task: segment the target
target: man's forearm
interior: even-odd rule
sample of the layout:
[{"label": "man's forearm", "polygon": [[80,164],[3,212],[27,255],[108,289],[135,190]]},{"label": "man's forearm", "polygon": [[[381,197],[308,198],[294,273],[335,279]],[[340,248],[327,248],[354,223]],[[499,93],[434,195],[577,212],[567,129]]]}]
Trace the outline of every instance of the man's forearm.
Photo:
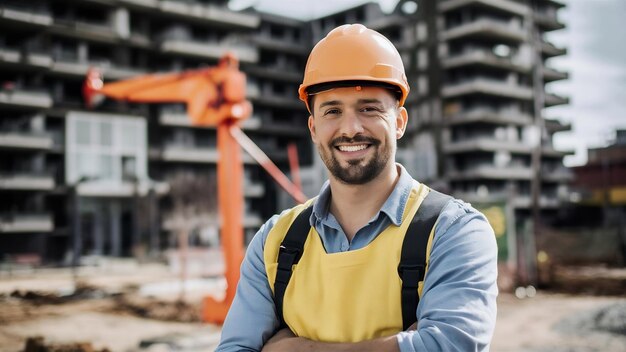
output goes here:
[{"label": "man's forearm", "polygon": [[284,352],[289,351],[312,352],[337,352],[366,351],[399,352],[399,349],[396,336],[385,337],[354,343],[337,343],[319,342],[300,337],[296,337],[289,329],[283,329],[277,333],[267,342],[263,348],[262,352]]}]

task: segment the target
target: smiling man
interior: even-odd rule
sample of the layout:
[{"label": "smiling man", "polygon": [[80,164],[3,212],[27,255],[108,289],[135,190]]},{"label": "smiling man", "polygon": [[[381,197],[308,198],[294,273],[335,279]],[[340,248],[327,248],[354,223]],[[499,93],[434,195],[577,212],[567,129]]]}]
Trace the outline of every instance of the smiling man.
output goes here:
[{"label": "smiling man", "polygon": [[390,41],[380,34],[360,24],[340,26],[332,31],[314,47],[309,57],[299,94],[311,114],[308,121],[311,137],[328,171],[329,178],[316,198],[273,217],[265,223],[250,243],[242,267],[236,296],[225,322],[218,351],[488,351],[495,324],[497,287],[497,250],[493,231],[483,216],[466,203],[435,191],[413,179],[395,159],[397,142],[404,134],[409,116],[403,106],[410,90],[400,55]]}]

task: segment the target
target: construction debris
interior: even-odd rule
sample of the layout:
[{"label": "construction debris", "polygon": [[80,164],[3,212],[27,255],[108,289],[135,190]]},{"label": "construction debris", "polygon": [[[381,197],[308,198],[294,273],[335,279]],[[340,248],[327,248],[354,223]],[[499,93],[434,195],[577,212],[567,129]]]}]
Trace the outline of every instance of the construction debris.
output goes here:
[{"label": "construction debris", "polygon": [[23,352],[110,352],[110,350],[106,348],[100,350],[94,349],[91,343],[85,342],[81,342],[65,344],[46,344],[44,338],[40,336],[35,337],[31,337],[27,338]]},{"label": "construction debris", "polygon": [[143,318],[161,320],[166,321],[190,323],[201,322],[201,314],[200,306],[181,301],[163,301],[152,298],[135,295],[119,295],[115,300],[114,311],[120,313],[129,313]]}]

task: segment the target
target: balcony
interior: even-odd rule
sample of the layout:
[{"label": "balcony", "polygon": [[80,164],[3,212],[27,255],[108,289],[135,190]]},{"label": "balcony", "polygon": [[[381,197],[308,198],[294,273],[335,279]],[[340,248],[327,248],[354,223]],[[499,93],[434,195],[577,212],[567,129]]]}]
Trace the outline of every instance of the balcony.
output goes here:
[{"label": "balcony", "polygon": [[274,80],[280,80],[292,82],[297,83],[301,83],[302,77],[302,72],[294,67],[290,67],[275,65],[277,66],[272,66],[262,65],[264,66],[257,65],[257,66],[246,67],[246,73],[253,76],[257,77],[268,78]]},{"label": "balcony", "polygon": [[449,98],[474,94],[483,94],[508,98],[531,101],[533,97],[532,90],[531,88],[505,82],[480,78],[475,78],[475,79],[459,83],[452,83],[445,84],[442,90],[443,95],[445,98]]},{"label": "balcony", "polygon": [[446,1],[439,1],[438,6],[438,10],[441,12],[446,12],[460,8],[471,6],[479,8],[484,8],[493,10],[497,10],[504,13],[508,13],[521,16],[525,16],[529,11],[528,7],[510,0],[448,0]]},{"label": "balcony", "polygon": [[21,65],[25,65],[34,67],[39,68],[47,68],[51,66],[52,62],[52,58],[50,55],[43,53],[27,53],[24,55],[17,50],[9,48],[4,47],[0,47],[0,61],[9,64]]},{"label": "balcony", "polygon": [[31,190],[48,191],[54,189],[55,183],[53,176],[24,173],[15,173],[11,174],[0,174],[0,189],[5,190]]},{"label": "balcony", "polygon": [[244,181],[244,195],[245,197],[254,198],[259,198],[264,196],[265,194],[265,188],[263,184],[259,183],[252,183],[248,180]]},{"label": "balcony", "polygon": [[558,48],[552,44],[544,41],[542,42],[541,43],[541,49],[543,57],[546,58],[565,55],[567,53],[567,49],[565,48]]},{"label": "balcony", "polygon": [[53,103],[51,95],[48,92],[39,90],[33,90],[18,88],[13,89],[8,89],[0,90],[0,105],[5,105],[18,107],[35,108],[47,108],[51,107]]},{"label": "balcony", "polygon": [[168,193],[170,189],[168,183],[164,182],[157,182],[141,179],[136,182],[125,180],[103,180],[97,179],[92,181],[83,182],[78,185],[77,191],[80,196],[89,197],[112,198],[120,198],[138,196],[145,197],[152,188],[158,195],[163,195]]},{"label": "balcony", "polygon": [[472,108],[474,109],[464,111],[454,114],[444,116],[445,120],[448,125],[456,125],[469,124],[479,122],[483,123],[504,124],[511,124],[519,126],[524,126],[532,123],[532,116],[518,111],[511,111],[507,110],[497,111],[487,108]]},{"label": "balcony", "polygon": [[279,96],[281,95],[261,93],[258,97],[254,97],[251,99],[255,104],[259,104],[279,108],[302,109],[304,108],[304,104],[295,97]]},{"label": "balcony", "polygon": [[573,172],[569,169],[565,167],[551,168],[547,168],[543,167],[541,171],[541,177],[544,181],[561,182],[568,182],[573,180],[574,176]]},{"label": "balcony", "polygon": [[476,49],[452,56],[448,57],[443,60],[443,67],[448,69],[451,68],[474,65],[479,65],[524,73],[531,71],[530,62],[524,63],[520,62],[515,58],[500,57],[487,50],[482,50]]},{"label": "balcony", "polygon": [[544,119],[545,126],[548,132],[551,133],[567,131],[571,131],[572,127],[571,123],[563,123],[560,121],[556,119]]},{"label": "balcony", "polygon": [[[162,109],[159,113],[159,124],[166,126],[191,127],[198,128],[204,128],[215,129],[217,126],[197,126],[192,124],[190,119],[186,112],[182,111],[170,111]],[[240,125],[242,129],[247,130],[252,130],[257,129],[261,127],[261,120],[257,117],[252,116],[247,119],[243,121]]]},{"label": "balcony", "polygon": [[0,131],[0,147],[9,148],[31,149],[44,150],[50,150],[53,146],[53,138],[47,134],[27,132],[17,131]]},{"label": "balcony", "polygon": [[133,6],[136,6],[151,9],[157,9],[159,4],[160,0],[118,0],[118,2]]},{"label": "balcony", "polygon": [[7,21],[17,22],[21,25],[25,24],[37,26],[49,26],[52,22],[52,16],[46,11],[38,11],[27,3],[22,6],[8,5],[0,5],[0,18]]},{"label": "balcony", "polygon": [[292,38],[276,38],[269,35],[262,34],[253,37],[253,42],[261,48],[273,50],[285,53],[289,53],[299,55],[306,56],[310,50],[303,42],[299,42]]},{"label": "balcony", "polygon": [[20,213],[16,214],[0,214],[0,233],[14,233],[37,232],[51,232],[54,228],[52,216],[48,214],[35,214]]},{"label": "balcony", "polygon": [[533,148],[519,141],[513,141],[499,140],[486,136],[484,137],[478,137],[466,140],[460,141],[449,142],[444,145],[444,152],[451,154],[456,153],[465,153],[479,151],[486,151],[490,152],[501,151],[508,151],[518,153],[529,154]]},{"label": "balcony", "polygon": [[209,163],[213,164],[217,163],[219,155],[216,148],[203,147],[183,146],[170,145],[163,148],[161,157],[163,161],[177,162],[200,163]]},{"label": "balcony", "polygon": [[79,39],[83,39],[106,43],[113,44],[119,40],[119,36],[114,30],[112,26],[106,23],[96,23],[88,22],[83,19],[76,19],[54,18],[54,24],[51,28],[51,31],[56,34]]},{"label": "balcony", "polygon": [[241,44],[233,45],[225,43],[206,41],[197,41],[184,39],[166,38],[161,42],[160,49],[165,53],[191,56],[195,57],[217,59],[221,58],[226,52],[233,52],[241,62],[254,63],[258,62],[258,51],[251,46],[246,46]]},{"label": "balcony", "polygon": [[[198,226],[221,226],[222,222],[218,215],[210,215],[202,214],[192,218],[183,220],[189,225],[190,224]],[[258,229],[263,224],[263,220],[259,215],[250,213],[251,214],[244,214],[242,221],[242,226],[245,228],[249,228]],[[182,219],[178,218],[173,214],[168,214],[163,217],[162,226],[164,230],[171,231],[178,229]]]},{"label": "balcony", "polygon": [[[558,208],[561,204],[558,198],[554,196],[541,195],[539,199],[539,207],[542,209],[551,209]],[[532,197],[529,195],[518,195],[513,198],[513,206],[516,208],[527,209],[532,206]]]},{"label": "balcony", "polygon": [[187,3],[179,1],[161,0],[159,7],[163,13],[182,16],[192,19],[200,20],[203,22],[211,22],[215,24],[220,24],[232,27],[237,27],[241,28],[254,29],[258,27],[260,23],[260,17],[255,14],[250,14],[235,12],[223,7],[211,5],[206,5],[195,3]]},{"label": "balcony", "polygon": [[106,79],[116,80],[129,78],[148,73],[142,69],[121,67],[114,64],[108,61],[99,61],[80,62],[75,58],[71,58],[68,54],[67,56],[56,58],[51,67],[52,71],[59,74],[70,76],[84,77],[90,67],[94,67],[98,68]]},{"label": "balcony", "polygon": [[555,94],[547,93],[545,95],[545,106],[548,107],[567,104],[569,103],[569,98],[560,96]]},{"label": "balcony", "polygon": [[545,67],[542,67],[542,73],[544,81],[545,82],[551,82],[559,80],[568,79],[569,75],[566,71],[561,71],[547,67],[543,66]]},{"label": "balcony", "polygon": [[543,146],[542,149],[542,155],[546,157],[558,158],[559,159],[565,156],[575,154],[575,150],[557,150],[552,146]]},{"label": "balcony", "polygon": [[564,29],[565,25],[558,21],[556,11],[551,11],[549,12],[534,12],[533,14],[535,23],[542,29],[545,31],[550,31]]},{"label": "balcony", "polygon": [[499,167],[492,165],[483,165],[464,170],[449,172],[445,175],[451,180],[461,180],[484,179],[513,180],[530,180],[532,177],[532,171],[530,167],[515,166],[503,167]]},{"label": "balcony", "polygon": [[511,43],[517,43],[525,41],[527,37],[526,31],[520,26],[488,18],[482,18],[471,22],[465,23],[451,28],[444,31],[441,36],[441,40],[451,40],[466,37],[473,37],[493,40]]}]

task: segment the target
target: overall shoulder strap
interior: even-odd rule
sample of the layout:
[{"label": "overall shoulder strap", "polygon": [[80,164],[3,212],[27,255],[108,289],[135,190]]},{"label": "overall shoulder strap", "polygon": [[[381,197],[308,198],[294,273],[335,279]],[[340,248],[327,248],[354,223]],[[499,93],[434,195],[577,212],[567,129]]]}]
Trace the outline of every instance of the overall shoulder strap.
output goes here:
[{"label": "overall shoulder strap", "polygon": [[276,275],[274,285],[274,301],[281,327],[286,326],[283,315],[283,302],[286,289],[292,274],[292,266],[298,263],[302,255],[304,245],[311,227],[309,220],[314,206],[310,206],[299,214],[289,228],[287,233],[281,243],[279,250]]},{"label": "overall shoulder strap", "polygon": [[412,221],[407,230],[403,242],[400,262],[398,268],[398,273],[402,281],[401,298],[403,325],[403,330],[409,328],[412,324],[416,322],[416,310],[419,302],[418,287],[418,283],[423,280],[425,275],[427,246],[430,233],[440,213],[445,205],[452,197],[431,189],[421,204]]}]

